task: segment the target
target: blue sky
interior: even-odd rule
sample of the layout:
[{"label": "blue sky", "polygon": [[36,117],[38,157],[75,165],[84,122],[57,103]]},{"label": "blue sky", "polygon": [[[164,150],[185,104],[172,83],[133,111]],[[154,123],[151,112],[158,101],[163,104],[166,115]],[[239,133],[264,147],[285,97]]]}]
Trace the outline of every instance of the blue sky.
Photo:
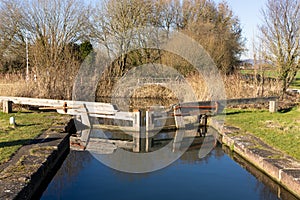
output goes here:
[{"label": "blue sky", "polygon": [[[267,0],[228,0],[225,2],[227,2],[233,11],[236,16],[240,19],[241,26],[243,30],[243,37],[245,37],[247,41],[246,42],[246,47],[248,50],[242,57],[242,59],[248,58],[252,58],[253,56],[252,50],[253,38],[257,36],[258,30],[257,26],[262,23],[261,9],[264,8],[265,4],[266,4]],[[221,0],[213,0],[217,3],[223,1]]]}]

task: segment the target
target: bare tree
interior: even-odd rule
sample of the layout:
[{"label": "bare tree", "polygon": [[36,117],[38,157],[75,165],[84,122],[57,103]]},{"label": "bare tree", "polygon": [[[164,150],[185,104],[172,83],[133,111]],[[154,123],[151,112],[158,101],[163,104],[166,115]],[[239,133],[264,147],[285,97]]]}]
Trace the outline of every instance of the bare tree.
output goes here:
[{"label": "bare tree", "polygon": [[300,51],[300,0],[268,0],[266,4],[266,8],[262,11],[263,19],[263,23],[260,27],[261,37],[260,35],[261,42],[265,50],[264,55],[265,59],[277,68],[278,74],[278,78],[281,83],[282,96],[284,94],[293,80],[296,74],[300,67],[299,59]]},{"label": "bare tree", "polygon": [[[144,45],[140,43],[145,42],[145,37],[138,31],[158,20],[153,17],[153,13],[157,13],[157,10],[154,10],[154,3],[150,0],[127,0],[123,1],[113,0],[105,0],[98,7],[94,13],[92,19],[94,27],[93,37],[99,45],[104,47],[110,57],[117,57],[117,62],[114,67],[114,72],[113,72],[115,76],[123,76],[127,69],[126,69],[130,55],[129,56],[128,52],[135,42],[139,46]],[[135,58],[131,57],[131,59],[137,59]]]},{"label": "bare tree", "polygon": [[72,48],[73,44],[84,42],[90,28],[89,23],[89,19],[90,8],[81,1],[77,0],[13,0],[9,1],[5,0],[0,0],[2,9],[0,15],[4,17],[1,24],[1,39],[7,43],[2,42],[1,47],[7,47],[5,51],[9,51],[8,55],[23,55],[25,58],[25,42],[28,38],[30,70],[32,75],[35,74],[37,78],[35,85],[37,87],[38,95],[42,97],[61,98],[67,99],[71,97],[72,86],[74,77],[80,64]]},{"label": "bare tree", "polygon": [[[95,17],[96,31],[96,35],[99,39],[99,43],[103,45],[111,55],[114,50],[118,49],[117,53],[121,56],[119,62],[120,75],[126,71],[126,62],[128,56],[119,52],[125,52],[132,42],[140,42],[144,40],[135,41],[135,38],[139,38],[139,32],[132,33],[131,30],[146,26],[152,26],[159,27],[166,31],[167,35],[173,31],[181,31],[195,39],[209,52],[219,68],[222,72],[227,73],[232,72],[232,67],[236,65],[239,60],[239,56],[243,50],[243,43],[241,35],[241,30],[238,19],[232,12],[226,3],[221,3],[217,5],[211,0],[160,0],[156,1],[148,0],[127,0],[123,1],[111,0],[107,0],[98,8],[102,8],[95,12]],[[116,40],[110,41],[108,35],[113,35]]]},{"label": "bare tree", "polygon": [[[22,66],[22,61],[24,64],[25,58],[25,42],[23,37],[19,30],[20,24],[22,20],[20,1],[15,1],[1,0],[0,3],[0,62],[2,65],[6,65],[5,68],[12,68],[11,64],[12,65],[18,63]],[[4,72],[9,69],[2,69]]]},{"label": "bare tree", "polygon": [[89,28],[88,17],[89,10],[81,1],[77,0],[33,0],[31,1],[26,1],[24,4],[23,14],[24,22],[22,27],[30,39],[31,47],[31,64],[33,68],[33,72],[37,75],[38,79],[37,83],[39,88],[41,89],[41,96],[49,96],[53,98],[62,98],[66,99],[71,97],[72,81],[76,74],[79,64],[72,54],[72,49],[70,49],[70,45],[85,40],[86,30]]}]

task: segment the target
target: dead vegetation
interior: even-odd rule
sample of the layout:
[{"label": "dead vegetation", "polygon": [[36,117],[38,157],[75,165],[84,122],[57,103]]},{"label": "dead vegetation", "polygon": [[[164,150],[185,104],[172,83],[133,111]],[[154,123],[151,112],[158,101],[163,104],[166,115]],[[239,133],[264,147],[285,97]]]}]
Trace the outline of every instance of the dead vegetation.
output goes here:
[{"label": "dead vegetation", "polygon": [[[1,75],[0,84],[0,96],[10,96],[43,97],[39,90],[37,90],[38,83],[33,80],[26,81],[26,79],[18,74],[13,75]],[[138,80],[133,80],[132,84],[135,90],[129,97],[134,98],[172,99],[177,99],[176,94],[174,91],[183,89],[180,82],[171,80],[163,84],[155,83],[142,86],[137,85]],[[256,91],[261,90],[261,85],[257,86],[254,81],[248,80],[237,74],[222,76],[224,86],[219,86],[225,88],[227,98],[241,98],[254,97],[258,96]],[[200,75],[193,74],[186,77],[184,83],[189,84],[195,95],[198,100],[209,100],[209,88],[203,79]],[[111,94],[119,80],[117,79],[111,79],[106,81],[102,80],[98,83],[97,97],[98,99],[105,98],[112,98]],[[275,82],[265,81],[263,96],[273,96],[280,92]],[[71,82],[69,86],[70,89],[72,87]],[[58,93],[60,90],[54,90]],[[126,96],[117,96],[121,98]]]}]

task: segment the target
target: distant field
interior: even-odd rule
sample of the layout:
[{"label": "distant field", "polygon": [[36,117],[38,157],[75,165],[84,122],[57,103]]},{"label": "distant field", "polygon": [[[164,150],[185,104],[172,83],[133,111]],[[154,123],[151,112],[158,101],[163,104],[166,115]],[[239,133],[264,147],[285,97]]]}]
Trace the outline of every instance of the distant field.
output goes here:
[{"label": "distant field", "polygon": [[291,84],[291,88],[298,89],[300,89],[300,71],[298,71],[298,72],[293,83]]},{"label": "distant field", "polygon": [[[296,89],[300,89],[300,72],[299,70],[295,78],[294,82],[292,82],[292,84],[290,86],[291,88]],[[276,71],[272,70],[265,70],[264,72],[266,77],[268,77],[275,78],[277,74],[276,75]],[[254,74],[254,70],[241,70],[241,73],[244,74]]]},{"label": "distant field", "polygon": [[[277,72],[273,70],[265,70],[264,73],[265,76],[268,77],[275,78],[277,76]],[[251,69],[247,69],[245,70],[241,70],[241,73],[244,74],[254,74],[255,71]],[[260,72],[258,71],[258,73],[262,73]]]}]

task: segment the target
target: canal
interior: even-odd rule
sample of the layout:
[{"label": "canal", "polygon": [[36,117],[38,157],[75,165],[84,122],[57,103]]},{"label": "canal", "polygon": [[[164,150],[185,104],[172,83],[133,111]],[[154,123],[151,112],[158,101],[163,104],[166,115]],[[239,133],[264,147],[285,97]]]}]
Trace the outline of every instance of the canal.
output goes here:
[{"label": "canal", "polygon": [[[177,160],[168,166],[157,171],[146,173],[126,173],[111,168],[101,163],[97,158],[87,151],[71,151],[41,197],[42,200],[55,199],[122,199],[127,200],[144,199],[170,199],[174,200],[181,199],[220,199],[267,200],[284,199],[291,200],[296,199],[293,195],[288,192],[241,158],[236,155],[231,153],[230,150],[220,144],[215,145],[213,149],[203,159],[199,154],[200,146],[193,143],[189,149]],[[198,143],[204,140],[198,139]]]}]

